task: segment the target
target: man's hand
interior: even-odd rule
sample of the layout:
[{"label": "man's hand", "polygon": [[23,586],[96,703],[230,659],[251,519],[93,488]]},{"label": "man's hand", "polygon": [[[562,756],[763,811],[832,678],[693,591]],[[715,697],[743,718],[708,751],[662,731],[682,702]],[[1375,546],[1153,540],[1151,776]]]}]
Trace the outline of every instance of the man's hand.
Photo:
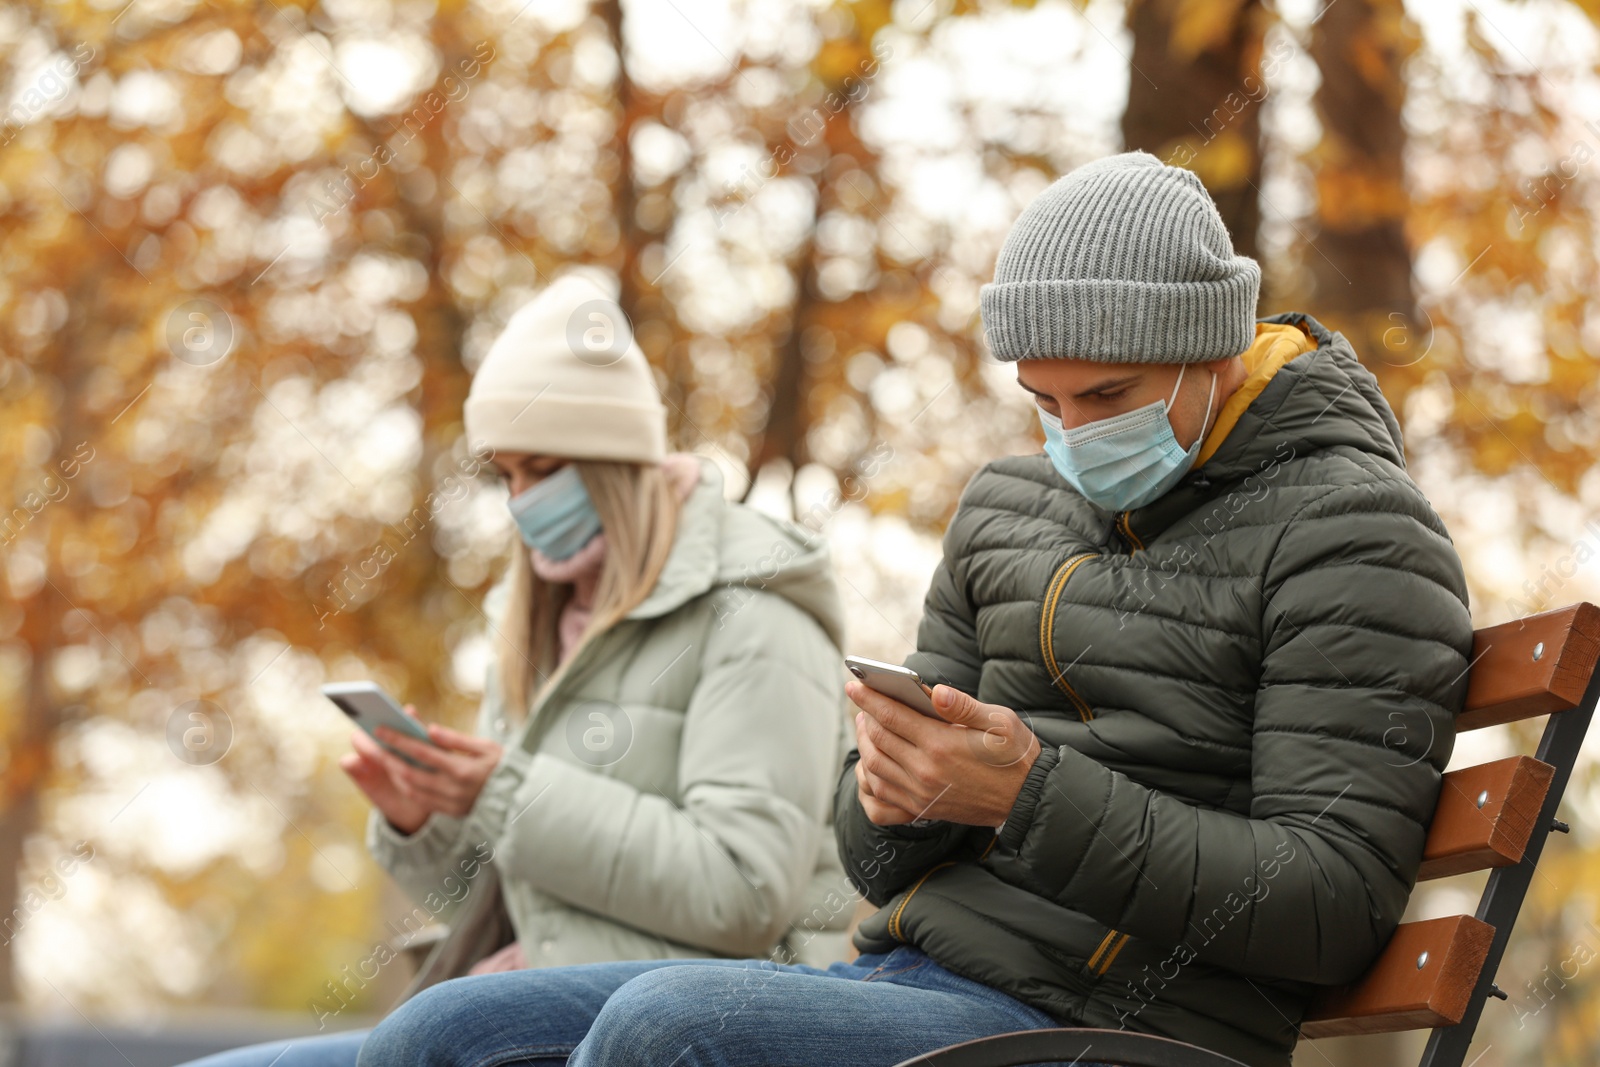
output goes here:
[{"label": "man's hand", "polygon": [[971,825],[997,827],[1005,821],[1041,748],[1036,736],[1010,708],[983,703],[946,685],[935,686],[931,696],[944,722],[935,721],[853,679],[846,684],[847,694],[860,710],[856,717],[858,794],[869,819],[879,825],[899,825],[920,817]]},{"label": "man's hand", "polygon": [[[340,759],[340,766],[394,826],[405,834],[415,833],[433,811],[459,818],[469,814],[486,780],[500,762],[503,750],[499,743],[430,723],[426,728],[435,745],[427,744],[384,727],[378,729],[380,740],[423,764],[415,768],[358,730],[351,738],[355,752]],[[415,710],[408,705],[405,712],[416,719]]]}]

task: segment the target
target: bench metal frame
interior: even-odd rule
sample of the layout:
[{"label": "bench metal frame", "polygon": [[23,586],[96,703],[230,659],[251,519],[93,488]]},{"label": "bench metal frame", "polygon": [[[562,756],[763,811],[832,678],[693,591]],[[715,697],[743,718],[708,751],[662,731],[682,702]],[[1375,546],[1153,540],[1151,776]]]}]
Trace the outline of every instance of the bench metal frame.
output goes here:
[{"label": "bench metal frame", "polygon": [[1579,706],[1549,715],[1535,757],[1556,769],[1521,862],[1491,870],[1475,916],[1494,928],[1492,943],[1463,1017],[1457,1025],[1433,1029],[1418,1067],[1462,1067],[1487,998],[1493,994],[1495,977],[1549,833],[1557,830],[1557,811],[1568,784],[1600,696],[1600,668],[1592,672]]}]

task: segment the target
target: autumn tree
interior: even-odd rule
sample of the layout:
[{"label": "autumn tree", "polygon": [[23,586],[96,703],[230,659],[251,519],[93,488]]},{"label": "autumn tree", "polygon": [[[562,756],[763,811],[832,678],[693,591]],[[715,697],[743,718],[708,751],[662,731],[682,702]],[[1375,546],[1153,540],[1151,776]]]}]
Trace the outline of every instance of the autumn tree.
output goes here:
[{"label": "autumn tree", "polygon": [[1134,41],[1128,73],[1128,100],[1121,123],[1124,146],[1150,152],[1169,164],[1189,167],[1201,177],[1217,204],[1239,254],[1258,257],[1262,163],[1261,105],[1270,91],[1280,56],[1264,54],[1264,33],[1276,19],[1259,0],[1230,0],[1202,5],[1174,0],[1129,0],[1125,21]]}]

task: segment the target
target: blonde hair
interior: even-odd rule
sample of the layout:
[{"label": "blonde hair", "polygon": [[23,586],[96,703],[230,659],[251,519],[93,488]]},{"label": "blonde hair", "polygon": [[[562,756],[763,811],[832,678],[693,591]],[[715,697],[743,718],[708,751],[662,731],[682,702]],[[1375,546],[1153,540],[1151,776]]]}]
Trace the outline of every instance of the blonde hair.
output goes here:
[{"label": "blonde hair", "polygon": [[497,631],[499,681],[507,718],[520,723],[536,700],[551,689],[583,646],[611,627],[647,597],[656,584],[674,540],[680,501],[661,465],[613,461],[573,460],[602,524],[607,544],[590,619],[570,657],[561,663],[558,621],[572,591],[571,584],[547,582],[534,574],[526,545],[516,536],[511,556],[509,594]]}]

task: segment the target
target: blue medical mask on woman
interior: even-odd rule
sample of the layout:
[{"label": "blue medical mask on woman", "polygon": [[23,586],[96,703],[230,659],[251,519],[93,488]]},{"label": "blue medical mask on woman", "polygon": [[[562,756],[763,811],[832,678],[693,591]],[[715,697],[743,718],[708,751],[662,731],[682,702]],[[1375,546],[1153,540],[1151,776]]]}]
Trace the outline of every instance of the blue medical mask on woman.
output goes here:
[{"label": "blue medical mask on woman", "polygon": [[601,522],[576,467],[570,463],[508,500],[508,506],[525,543],[555,561],[569,558],[590,541],[601,529]]},{"label": "blue medical mask on woman", "polygon": [[1122,414],[1064,431],[1061,419],[1039,407],[1038,415],[1046,436],[1045,451],[1062,477],[1089,501],[1111,512],[1141,508],[1166,493],[1193,465],[1202,446],[1214,396],[1216,377],[1214,371],[1201,432],[1187,451],[1178,444],[1168,416],[1188,366],[1184,364],[1168,402],[1157,401]]}]

